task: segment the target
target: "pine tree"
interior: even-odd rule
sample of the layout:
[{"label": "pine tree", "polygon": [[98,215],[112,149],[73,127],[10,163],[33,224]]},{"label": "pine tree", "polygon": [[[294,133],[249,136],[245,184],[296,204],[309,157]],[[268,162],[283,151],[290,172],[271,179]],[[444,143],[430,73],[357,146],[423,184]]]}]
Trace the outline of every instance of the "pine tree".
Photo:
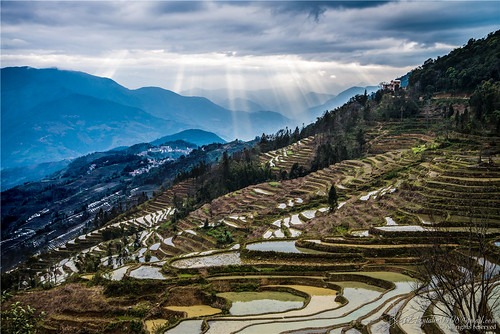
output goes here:
[{"label": "pine tree", "polygon": [[336,189],[334,185],[332,185],[329,191],[328,198],[328,202],[330,206],[330,212],[332,212],[336,211],[338,204],[338,197]]}]

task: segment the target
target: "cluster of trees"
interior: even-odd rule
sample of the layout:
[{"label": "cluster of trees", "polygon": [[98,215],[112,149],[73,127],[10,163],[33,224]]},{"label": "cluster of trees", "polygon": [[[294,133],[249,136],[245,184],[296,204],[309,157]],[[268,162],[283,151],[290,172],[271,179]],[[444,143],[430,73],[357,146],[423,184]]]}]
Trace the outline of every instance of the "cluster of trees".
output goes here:
[{"label": "cluster of trees", "polygon": [[262,166],[259,161],[257,150],[247,150],[230,156],[225,151],[220,162],[203,181],[200,185],[196,194],[196,203],[205,203],[213,199],[223,195],[243,188],[253,184],[275,180],[277,178],[268,165]]},{"label": "cluster of trees", "polygon": [[177,183],[186,180],[190,178],[197,178],[201,176],[210,171],[211,167],[211,164],[206,162],[207,161],[203,160],[198,163],[193,165],[189,170],[181,170],[176,176],[173,183]]},{"label": "cluster of trees", "polygon": [[[94,217],[91,224],[94,228],[98,228],[104,226],[108,222],[117,217],[126,211],[126,207],[121,204],[123,203],[119,203],[113,207],[108,211],[104,211],[101,207]],[[148,199],[147,195],[143,192],[138,198],[138,205],[144,202]]]},{"label": "cluster of trees", "polygon": [[76,259],[75,261],[75,265],[77,269],[78,269],[80,273],[86,273],[97,272],[101,263],[101,257],[87,253],[85,255],[79,254]]},{"label": "cluster of trees", "polygon": [[379,119],[384,121],[388,121],[392,119],[396,120],[401,120],[409,118],[416,116],[419,112],[419,107],[418,103],[414,97],[404,90],[400,90],[392,94],[383,94],[378,102],[374,101],[376,111],[373,116],[377,117]]},{"label": "cluster of trees", "polygon": [[346,104],[334,110],[325,112],[324,116],[318,119],[316,123],[306,129],[316,134],[323,133],[323,142],[318,146],[315,157],[311,164],[311,171],[317,170],[338,162],[348,159],[356,158],[364,154],[366,142],[365,135],[365,124],[370,119],[373,108],[373,101],[369,100],[365,93],[364,95],[358,95],[354,97]]},{"label": "cluster of trees", "polygon": [[281,129],[275,134],[267,135],[263,133],[260,139],[259,146],[261,152],[263,153],[278,149],[286,146],[296,142],[301,139],[307,137],[304,131],[304,127],[301,131],[297,126],[293,132],[287,127],[285,130]]},{"label": "cluster of trees", "polygon": [[476,88],[470,98],[469,103],[471,109],[473,120],[476,123],[472,126],[474,129],[481,128],[491,131],[492,134],[500,135],[500,81],[495,81],[492,79],[484,82]]}]

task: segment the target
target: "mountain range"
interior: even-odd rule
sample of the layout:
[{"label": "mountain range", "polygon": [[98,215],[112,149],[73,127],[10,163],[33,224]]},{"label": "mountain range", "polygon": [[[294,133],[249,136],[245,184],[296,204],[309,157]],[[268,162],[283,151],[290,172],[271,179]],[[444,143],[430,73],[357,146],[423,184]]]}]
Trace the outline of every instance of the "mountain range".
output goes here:
[{"label": "mountain range", "polygon": [[67,71],[55,69],[37,69],[26,67],[14,67],[1,69],[2,149],[2,168],[26,166],[72,158],[95,151],[108,150],[118,146],[128,146],[140,142],[148,142],[164,136],[184,130],[195,128],[213,131],[225,139],[250,139],[263,132],[269,133],[290,124],[290,120],[278,113],[269,111],[249,112],[228,110],[202,97],[186,97],[158,87],[147,87],[134,90],[129,90],[110,79],[93,76],[82,72]]},{"label": "mountain range", "polygon": [[[264,133],[272,133],[287,126],[294,127],[299,123],[312,121],[326,110],[342,105],[354,95],[376,90],[377,86],[353,87],[337,95],[313,93],[304,93],[299,89],[287,91],[265,89],[256,91],[194,89],[188,93],[206,96],[206,97],[180,95],[171,91],[156,87],[146,87],[130,90],[109,79],[78,72],[55,69],[38,69],[27,67],[11,67],[1,69],[1,124],[2,138],[1,147],[2,169],[33,166],[73,158],[96,151],[105,151],[118,147],[153,141],[159,138],[166,141],[181,139],[199,145],[236,139],[248,140]],[[175,137],[164,137],[189,129],[196,129],[213,132],[212,139],[202,134],[203,140],[198,141],[200,133],[187,132]],[[207,98],[212,98],[222,105],[214,103]]]}]

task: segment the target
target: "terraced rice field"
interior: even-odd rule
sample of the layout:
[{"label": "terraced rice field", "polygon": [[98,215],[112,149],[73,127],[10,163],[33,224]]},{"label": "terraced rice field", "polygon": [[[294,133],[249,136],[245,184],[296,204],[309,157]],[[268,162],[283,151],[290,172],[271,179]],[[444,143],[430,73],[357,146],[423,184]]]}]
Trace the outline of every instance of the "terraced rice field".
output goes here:
[{"label": "terraced rice field", "polygon": [[260,162],[263,164],[268,164],[274,170],[278,171],[283,170],[290,171],[292,165],[296,163],[301,166],[308,167],[313,159],[317,142],[316,137],[312,136],[299,140],[298,142],[278,150],[268,152],[261,155]]},{"label": "terraced rice field", "polygon": [[[188,305],[165,306],[170,313],[157,313],[154,319],[147,319],[144,324],[150,332],[155,325],[167,325],[167,315],[174,317],[173,327],[165,333],[357,333],[386,333],[397,330],[404,333],[423,333],[419,325],[424,317],[423,310],[416,310],[424,304],[413,292],[416,280],[409,276],[418,264],[417,251],[433,247],[434,236],[446,233],[447,239],[442,244],[452,250],[461,248],[461,233],[467,230],[471,219],[481,219],[489,223],[488,237],[493,248],[500,234],[500,159],[493,156],[494,166],[478,162],[474,149],[436,149],[426,135],[417,133],[404,140],[396,133],[388,130],[372,137],[370,152],[381,151],[383,146],[389,149],[359,160],[346,160],[297,179],[253,185],[216,199],[179,220],[175,230],[164,226],[173,214],[171,201],[174,195],[183,197],[192,194],[194,183],[190,179],[178,185],[149,202],[140,210],[120,221],[78,238],[41,258],[39,268],[57,260],[51,273],[36,269],[42,280],[60,283],[79,270],[76,266],[79,256],[98,255],[109,271],[110,279],[116,282],[133,279],[167,285],[170,290],[178,281],[188,286],[212,291],[210,297],[200,297]],[[311,159],[318,138],[308,138],[295,145],[263,155],[260,161],[278,169],[288,169],[295,163],[304,164]],[[115,228],[134,231],[125,240],[123,247],[127,252],[119,252],[113,242],[103,242],[103,232]],[[278,297],[262,302],[255,295],[272,294],[266,289],[287,289],[271,291],[279,294],[290,293],[303,304],[286,305]],[[234,243],[222,245],[208,232],[218,228],[228,231],[234,239]],[[254,293],[253,304],[245,305],[238,311],[236,293]],[[326,194],[333,184],[340,198],[334,210],[329,207]],[[408,148],[417,144],[425,146],[419,154]],[[416,318],[415,322],[404,322],[410,315]]]}]

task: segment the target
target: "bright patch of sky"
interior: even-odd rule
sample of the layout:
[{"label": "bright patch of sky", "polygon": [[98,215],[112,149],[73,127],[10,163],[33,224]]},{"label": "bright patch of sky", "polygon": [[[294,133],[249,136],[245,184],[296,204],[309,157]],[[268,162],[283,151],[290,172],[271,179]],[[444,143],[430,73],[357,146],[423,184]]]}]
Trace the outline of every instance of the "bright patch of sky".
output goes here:
[{"label": "bright patch of sky", "polygon": [[499,28],[500,6],[499,1],[407,1],[403,2],[307,1],[258,1],[254,2],[240,1],[88,1],[1,1],[1,66],[30,66],[38,68],[55,67],[86,72],[91,74],[108,77],[127,87],[157,86],[180,92],[196,88],[213,89],[242,90],[299,88],[303,92],[315,91],[334,94],[353,85],[376,85],[404,74],[429,58],[445,54],[457,47],[467,43],[469,38],[481,38]]}]

